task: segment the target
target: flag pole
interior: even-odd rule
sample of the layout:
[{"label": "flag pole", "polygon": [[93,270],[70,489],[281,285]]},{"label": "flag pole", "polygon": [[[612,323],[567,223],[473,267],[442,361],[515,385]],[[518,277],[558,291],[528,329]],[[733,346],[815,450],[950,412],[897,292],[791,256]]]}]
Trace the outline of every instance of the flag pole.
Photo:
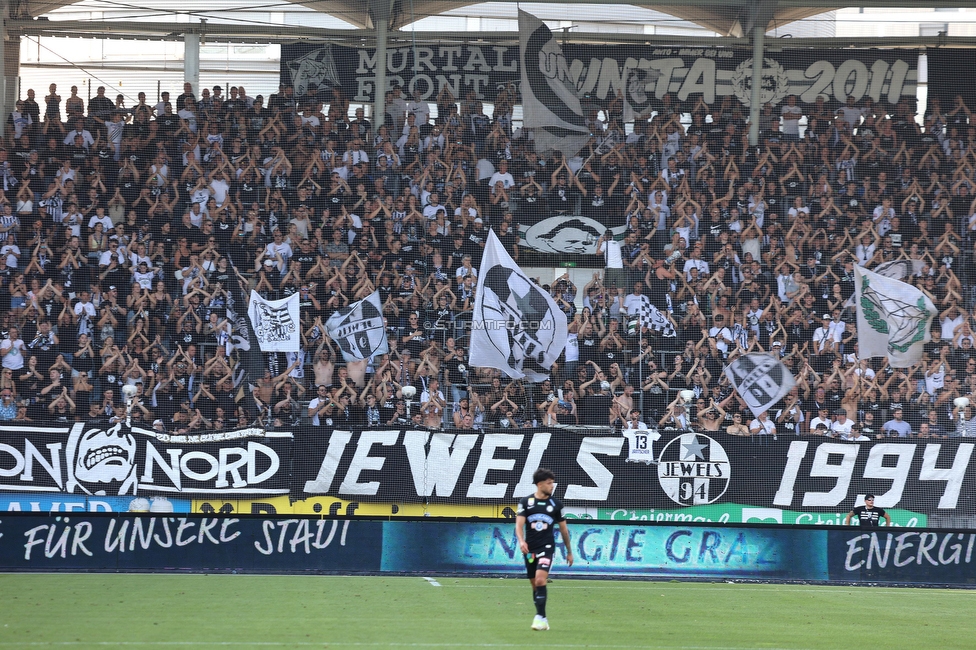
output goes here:
[{"label": "flag pole", "polygon": [[640,390],[639,397],[639,406],[641,414],[641,418],[645,417],[644,408],[643,371],[643,353],[643,323],[639,321],[639,338],[638,361],[638,371],[639,381],[638,386]]}]

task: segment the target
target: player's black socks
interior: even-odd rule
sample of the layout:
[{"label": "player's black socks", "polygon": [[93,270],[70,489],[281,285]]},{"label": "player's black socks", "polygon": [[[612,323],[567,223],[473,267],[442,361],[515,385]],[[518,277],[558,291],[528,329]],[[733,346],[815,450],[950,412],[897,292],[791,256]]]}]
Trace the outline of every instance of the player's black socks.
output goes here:
[{"label": "player's black socks", "polygon": [[544,618],[546,617],[546,611],[547,589],[546,585],[540,587],[536,587],[534,593],[534,601],[537,612],[538,615]]}]

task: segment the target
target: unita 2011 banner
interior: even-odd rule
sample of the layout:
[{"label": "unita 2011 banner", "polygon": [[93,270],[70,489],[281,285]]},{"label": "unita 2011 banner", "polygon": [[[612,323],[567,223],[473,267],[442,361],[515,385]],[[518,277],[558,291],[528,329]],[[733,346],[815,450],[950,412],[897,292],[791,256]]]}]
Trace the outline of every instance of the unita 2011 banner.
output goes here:
[{"label": "unita 2011 banner", "polygon": [[[753,62],[749,51],[727,48],[631,46],[593,46],[568,44],[562,47],[579,95],[603,102],[621,92],[635,112],[648,112],[659,106],[668,93],[678,102],[694,104],[700,99],[710,105],[731,95],[747,106],[751,101],[751,78]],[[915,100],[918,56],[914,50],[878,50],[822,49],[769,52],[763,62],[762,102],[776,105],[793,93],[801,104],[811,104],[822,94],[830,105],[846,102],[847,96],[895,105],[903,98]],[[520,83],[518,46],[475,44],[433,45],[390,48],[385,61],[388,85],[402,89],[411,98],[416,91],[423,100],[434,101],[442,89],[447,87],[458,101],[473,91],[475,98],[492,100],[501,89]],[[294,86],[297,95],[305,95],[313,85],[327,102],[331,88],[339,88],[354,102],[375,102],[378,62],[375,48],[354,48],[325,43],[304,43],[281,45],[281,83]]]}]

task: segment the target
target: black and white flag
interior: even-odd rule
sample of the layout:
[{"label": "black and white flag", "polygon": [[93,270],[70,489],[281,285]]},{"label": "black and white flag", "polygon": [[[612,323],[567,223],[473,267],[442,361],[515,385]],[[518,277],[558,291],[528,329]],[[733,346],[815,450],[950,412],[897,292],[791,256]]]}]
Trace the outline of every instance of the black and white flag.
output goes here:
[{"label": "black and white flag", "polygon": [[298,352],[300,348],[300,332],[299,297],[297,293],[285,299],[268,301],[252,290],[249,298],[248,314],[262,352]]},{"label": "black and white flag", "polygon": [[490,230],[481,263],[471,327],[469,365],[496,368],[515,379],[526,378],[537,382],[548,378],[551,366],[563,351],[567,338],[567,317],[557,306],[553,298],[525,275],[504,248],[494,232]]},{"label": "black and white flag", "polygon": [[664,312],[660,311],[646,296],[642,296],[640,315],[640,320],[641,326],[658,331],[663,337],[676,337],[677,335],[674,325]]},{"label": "black and white flag", "polygon": [[342,85],[332,51],[332,45],[326,45],[286,62],[286,66],[296,95],[303,96],[308,93],[310,84],[314,84],[320,92],[326,89],[340,88]]},{"label": "black and white flag", "polygon": [[925,265],[925,261],[912,259],[902,259],[884,263],[874,268],[873,272],[885,277],[903,281],[917,275],[921,275],[921,272]]},{"label": "black and white flag", "polygon": [[524,127],[532,129],[537,151],[558,150],[567,158],[575,156],[590,137],[590,130],[587,126],[574,78],[560,45],[547,26],[535,16],[520,10],[518,16],[519,28],[522,102]]},{"label": "black and white flag", "polygon": [[379,293],[375,290],[372,294],[335,312],[326,322],[327,333],[339,346],[346,362],[361,360],[388,353],[389,349]]},{"label": "black and white flag", "polygon": [[604,155],[612,151],[615,146],[624,142],[624,137],[621,131],[615,130],[611,130],[602,135],[598,140],[598,144],[594,151],[594,155]]},{"label": "black and white flag", "polygon": [[724,372],[738,393],[756,416],[770,408],[783,398],[795,385],[794,377],[782,362],[770,355],[761,353],[748,353],[738,357],[727,366]]}]

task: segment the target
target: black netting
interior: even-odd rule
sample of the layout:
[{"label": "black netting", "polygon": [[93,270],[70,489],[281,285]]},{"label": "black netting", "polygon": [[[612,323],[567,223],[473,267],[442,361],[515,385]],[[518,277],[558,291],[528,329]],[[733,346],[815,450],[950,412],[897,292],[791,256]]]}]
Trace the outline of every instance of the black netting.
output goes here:
[{"label": "black netting", "polygon": [[[476,506],[498,516],[526,484],[526,468],[546,462],[592,498],[566,498],[582,517],[724,516],[778,520],[843,515],[866,490],[889,495],[905,523],[969,517],[965,499],[944,496],[968,480],[968,444],[927,440],[968,433],[973,414],[953,401],[971,394],[976,364],[970,320],[973,170],[968,94],[955,99],[953,59],[930,53],[930,108],[917,108],[918,56],[914,50],[784,49],[764,54],[757,142],[751,142],[752,49],[684,47],[554,45],[537,24],[517,46],[394,47],[387,61],[391,84],[382,121],[374,114],[376,50],[323,44],[282,46],[281,90],[260,95],[228,84],[171,92],[171,107],[147,79],[147,103],[24,93],[8,123],[0,238],[0,294],[4,443],[10,447],[0,473],[23,488],[32,462],[66,472],[68,448],[53,449],[77,421],[104,431],[125,420],[124,386],[136,390],[131,420],[135,433],[136,464],[167,467],[156,480],[189,480],[171,492],[193,508],[264,505],[343,512],[353,503],[426,514],[441,506]],[[569,337],[546,382],[512,378],[469,360],[479,273],[488,232],[567,317]],[[858,359],[853,266],[873,267],[905,259],[908,281],[928,294],[939,311],[923,359],[911,368],[892,368],[882,358]],[[654,448],[674,451],[676,497],[668,496],[662,466],[626,461],[641,440],[619,435],[638,424],[703,431],[723,449],[738,484],[714,498],[718,476],[683,476],[681,448],[698,440],[663,431]],[[797,387],[756,423],[722,371],[742,351],[769,351],[795,375]],[[329,316],[376,291],[391,353],[349,363],[325,329]],[[261,352],[246,310],[252,289],[269,301],[299,296],[298,352]],[[227,442],[175,443],[155,459],[143,441],[241,431]],[[234,481],[246,483],[270,471],[276,486],[217,490],[216,475]],[[787,495],[790,475],[833,497]],[[722,462],[697,457],[688,472],[724,471]],[[31,426],[48,427],[38,443],[21,434]],[[775,428],[778,438],[735,436]],[[354,431],[343,446],[333,429]],[[294,433],[263,440],[264,431]]]}]

